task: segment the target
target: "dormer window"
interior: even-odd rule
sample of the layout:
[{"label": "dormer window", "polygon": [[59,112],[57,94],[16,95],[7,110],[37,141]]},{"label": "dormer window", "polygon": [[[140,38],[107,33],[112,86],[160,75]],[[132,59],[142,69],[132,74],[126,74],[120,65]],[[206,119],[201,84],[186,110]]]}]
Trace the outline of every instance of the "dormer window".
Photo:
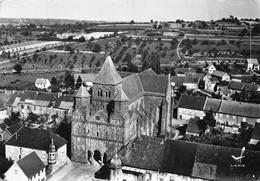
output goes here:
[{"label": "dormer window", "polygon": [[100,89],[98,89],[97,93],[99,97],[102,97],[102,90]]}]

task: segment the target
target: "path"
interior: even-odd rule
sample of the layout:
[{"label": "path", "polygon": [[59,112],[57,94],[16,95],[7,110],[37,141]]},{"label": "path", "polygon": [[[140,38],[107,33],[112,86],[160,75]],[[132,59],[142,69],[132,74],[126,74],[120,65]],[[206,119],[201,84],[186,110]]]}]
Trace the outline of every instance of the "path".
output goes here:
[{"label": "path", "polygon": [[180,55],[179,54],[179,47],[183,40],[186,39],[186,34],[184,34],[184,36],[181,40],[177,46],[177,50],[176,48],[177,54],[179,59],[181,59]]},{"label": "path", "polygon": [[72,162],[68,159],[67,163],[63,167],[48,178],[47,177],[47,181],[72,181],[70,180],[77,181],[92,181],[92,177],[93,178],[95,173],[102,167],[96,162],[95,161],[93,165],[87,164],[83,164],[75,162]]}]

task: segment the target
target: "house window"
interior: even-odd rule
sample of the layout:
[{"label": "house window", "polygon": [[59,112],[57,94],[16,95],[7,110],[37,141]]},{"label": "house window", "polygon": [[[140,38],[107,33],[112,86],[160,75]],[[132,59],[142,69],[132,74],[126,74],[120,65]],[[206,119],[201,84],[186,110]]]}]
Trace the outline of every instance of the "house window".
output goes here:
[{"label": "house window", "polygon": [[233,115],[233,119],[236,119],[236,117],[237,116]]},{"label": "house window", "polygon": [[98,138],[99,134],[97,131],[97,136]]},{"label": "house window", "polygon": [[243,118],[243,122],[246,122],[246,118],[244,116]]},{"label": "house window", "polygon": [[27,104],[27,109],[30,110],[30,106],[28,105]]},{"label": "house window", "polygon": [[21,109],[24,109],[24,105],[21,105]]},{"label": "house window", "polygon": [[229,115],[226,115],[226,118],[229,118]]},{"label": "house window", "polygon": [[102,97],[102,90],[100,89],[99,88],[97,92],[99,97]]},{"label": "house window", "polygon": [[219,114],[219,117],[223,117],[223,114]]},{"label": "house window", "polygon": [[36,106],[34,106],[34,110],[36,111]]}]

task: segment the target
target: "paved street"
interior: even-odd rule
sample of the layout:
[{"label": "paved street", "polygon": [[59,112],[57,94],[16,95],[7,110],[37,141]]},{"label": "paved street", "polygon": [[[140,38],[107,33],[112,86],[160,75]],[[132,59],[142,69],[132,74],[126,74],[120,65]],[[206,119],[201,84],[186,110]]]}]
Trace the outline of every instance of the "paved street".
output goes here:
[{"label": "paved street", "polygon": [[93,164],[95,165],[83,164],[75,162],[68,161],[64,167],[58,171],[48,178],[47,177],[47,181],[88,181],[92,181],[92,179],[95,173],[96,172],[101,168],[99,164],[96,162]]}]

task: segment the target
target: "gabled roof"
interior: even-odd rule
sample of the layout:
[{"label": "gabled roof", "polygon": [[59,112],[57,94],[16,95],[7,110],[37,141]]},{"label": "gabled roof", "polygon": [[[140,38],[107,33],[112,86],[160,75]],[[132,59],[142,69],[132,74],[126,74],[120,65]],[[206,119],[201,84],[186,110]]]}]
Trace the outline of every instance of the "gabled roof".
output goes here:
[{"label": "gabled roof", "polygon": [[186,133],[188,133],[199,134],[200,132],[199,128],[198,127],[198,119],[194,118],[191,118],[189,121],[186,131]]},{"label": "gabled roof", "polygon": [[15,91],[10,94],[8,99],[5,105],[8,106],[12,106],[16,99],[16,98],[21,97],[22,93],[23,92],[18,91],[20,92],[17,91]]},{"label": "gabled roof", "polygon": [[251,139],[258,140],[260,141],[260,123],[258,122],[256,122],[255,125],[254,130],[252,134]]},{"label": "gabled roof", "polygon": [[49,80],[47,79],[41,78],[37,78],[35,82],[35,84],[41,84],[45,85],[50,84]]},{"label": "gabled roof", "polygon": [[229,90],[230,89],[243,91],[241,90],[245,89],[247,91],[252,92],[256,92],[258,88],[258,85],[253,84],[251,83],[239,82],[235,81],[231,81],[228,85]]},{"label": "gabled roof", "polygon": [[143,88],[140,81],[139,76],[138,74],[134,74],[132,75],[127,77],[123,79],[123,83],[122,88],[126,94],[129,99],[132,99],[138,95],[143,92]]},{"label": "gabled roof", "polygon": [[105,61],[101,68],[100,72],[99,72],[95,78],[93,83],[99,84],[110,85],[116,85],[122,82],[123,80],[119,74],[116,70],[114,66],[113,62],[110,56],[108,56]]},{"label": "gabled roof", "polygon": [[146,70],[141,72],[140,74],[145,75],[156,75],[156,73],[150,68]]},{"label": "gabled roof", "polygon": [[38,173],[45,168],[45,165],[34,151],[23,158],[17,161],[17,164],[28,178],[32,178],[34,176]]},{"label": "gabled roof", "polygon": [[51,143],[51,139],[53,139],[56,149],[58,149],[64,145],[67,144],[67,141],[56,134],[43,129],[33,129],[26,127],[22,127],[19,131],[12,136],[6,143],[6,145],[11,145],[15,146],[28,148],[45,151],[48,151],[49,146]]},{"label": "gabled roof", "polygon": [[252,175],[256,175],[259,176],[260,172],[259,168],[260,164],[260,152],[245,150],[244,155],[245,156],[242,160],[241,165],[245,165],[242,167],[234,167],[237,165],[237,161],[232,158],[232,155],[239,156],[241,152],[241,149],[217,146],[205,144],[201,144],[185,141],[172,140],[168,139],[166,141],[160,138],[146,136],[142,135],[131,142],[119,151],[118,155],[122,162],[123,166],[126,166],[139,169],[150,170],[157,171],[155,172],[169,173],[207,180],[238,180],[236,181],[252,180]]},{"label": "gabled roof", "polygon": [[165,94],[167,89],[168,81],[168,76],[166,75],[159,75],[139,74],[140,80],[144,91],[147,92],[158,93]]},{"label": "gabled roof", "polygon": [[176,74],[183,73],[187,75],[197,72],[192,68],[177,68],[174,70]]},{"label": "gabled roof", "polygon": [[[66,110],[68,107],[68,106],[70,107],[69,110],[71,107],[70,106],[73,105],[74,101],[74,96],[70,95],[63,95],[63,96],[56,98],[52,103],[52,107],[57,108],[63,107],[61,108],[65,109],[64,108],[67,107]],[[66,103],[67,106],[65,106]]]},{"label": "gabled roof", "polygon": [[210,74],[217,77],[221,77],[221,78],[225,75],[229,75],[227,73],[222,71],[216,70],[212,72],[214,73]]},{"label": "gabled roof", "polygon": [[117,93],[117,94],[114,99],[116,101],[122,102],[126,102],[130,100],[129,99],[125,93],[123,89],[121,90]]},{"label": "gabled roof", "polygon": [[5,129],[12,135],[17,132],[17,131],[23,127],[21,124],[22,123],[17,123],[15,124],[10,126]]},{"label": "gabled roof", "polygon": [[185,84],[198,84],[198,83],[200,79],[200,78],[192,76],[186,76],[182,77],[178,76],[171,76],[171,82],[174,82],[176,87],[179,87]]},{"label": "gabled roof", "polygon": [[38,92],[34,91],[29,91],[27,90],[23,92],[21,96],[20,101],[33,100],[35,100],[36,96],[37,96]]},{"label": "gabled roof", "polygon": [[193,96],[187,95],[182,95],[179,102],[178,107],[180,108],[184,108],[196,110],[203,110],[205,102],[206,102],[206,97]]},{"label": "gabled roof", "polygon": [[259,63],[257,59],[247,59],[247,63],[250,64],[259,65]]},{"label": "gabled roof", "polygon": [[77,81],[79,76],[81,77],[83,83],[84,82],[93,82],[94,81],[97,74],[95,73],[82,73],[78,74],[74,74],[74,80]]},{"label": "gabled roof", "polygon": [[82,85],[81,85],[75,96],[77,98],[84,98],[92,96],[88,93],[87,88]]},{"label": "gabled roof", "polygon": [[221,113],[233,115],[236,115],[246,117],[256,118],[260,118],[260,105],[258,104],[247,103],[243,102],[231,101],[226,100],[222,100],[221,105],[219,111]]},{"label": "gabled roof", "polygon": [[216,113],[217,112],[219,111],[219,108],[221,104],[221,100],[219,99],[215,99],[207,97],[206,100],[206,104],[205,102],[204,109],[205,111],[209,111],[211,110]]}]

